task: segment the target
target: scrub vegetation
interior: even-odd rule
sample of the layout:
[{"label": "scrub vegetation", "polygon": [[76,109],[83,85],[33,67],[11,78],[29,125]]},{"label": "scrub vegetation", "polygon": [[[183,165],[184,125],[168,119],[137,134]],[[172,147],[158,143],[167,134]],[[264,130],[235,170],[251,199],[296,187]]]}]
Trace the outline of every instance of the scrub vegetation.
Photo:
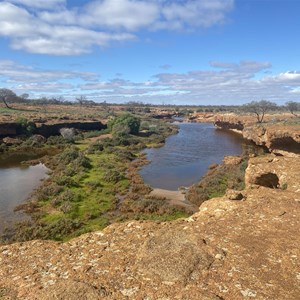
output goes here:
[{"label": "scrub vegetation", "polygon": [[[160,146],[166,137],[177,132],[177,128],[169,123],[152,119],[140,119],[140,117],[122,113],[117,117],[111,119],[107,130],[92,132],[71,136],[64,130],[66,137],[60,136],[50,137],[41,147],[47,147],[51,145],[59,145],[61,150],[59,154],[44,158],[43,162],[52,170],[48,177],[36,191],[34,191],[29,201],[17,207],[30,214],[31,219],[17,224],[13,233],[6,235],[13,241],[23,241],[33,239],[44,239],[65,240],[83,233],[101,229],[112,223],[133,219],[170,220],[189,215],[183,208],[172,206],[165,200],[147,198],[151,188],[144,183],[138,172],[138,168],[147,162],[141,150],[147,147]],[[28,139],[23,143],[28,144]]]},{"label": "scrub vegetation", "polygon": [[[31,219],[16,224],[15,228],[6,232],[4,236],[4,242],[43,239],[66,240],[84,233],[101,229],[112,223],[135,219],[140,220],[154,220],[165,221],[187,216],[191,212],[182,207],[171,204],[167,199],[148,196],[152,188],[145,184],[138,171],[141,166],[148,163],[142,151],[148,147],[159,147],[163,145],[167,136],[177,133],[177,127],[168,122],[171,116],[187,116],[198,109],[190,107],[154,107],[137,103],[115,106],[104,103],[98,105],[84,101],[76,105],[66,102],[62,105],[52,100],[43,100],[32,103],[12,103],[6,96],[5,100],[9,106],[0,108],[1,123],[14,122],[21,128],[21,133],[10,142],[0,144],[0,159],[5,160],[14,155],[26,155],[32,159],[31,163],[43,162],[50,170],[49,175],[33,193],[28,200],[16,209],[29,213]],[[239,190],[244,188],[244,171],[247,165],[247,154],[240,164],[234,166],[220,165],[210,169],[201,182],[192,186],[187,193],[187,199],[197,205],[208,199],[223,195],[228,187]],[[82,122],[99,121],[107,125],[107,129],[86,131],[66,127],[61,129],[59,135],[52,135],[47,138],[33,133],[35,129],[45,123],[54,124],[78,121]],[[206,110],[215,111],[215,108],[206,107]],[[230,111],[237,108],[225,108]],[[223,111],[221,106],[218,110]]]}]

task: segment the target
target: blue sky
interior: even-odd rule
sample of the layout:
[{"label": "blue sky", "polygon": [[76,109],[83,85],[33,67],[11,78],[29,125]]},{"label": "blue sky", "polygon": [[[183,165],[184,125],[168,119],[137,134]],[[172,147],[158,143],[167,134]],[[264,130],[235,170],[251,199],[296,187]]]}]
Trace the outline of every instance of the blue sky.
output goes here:
[{"label": "blue sky", "polygon": [[300,0],[99,0],[87,1],[43,0],[0,0],[0,87],[10,88],[18,94],[29,93],[31,97],[53,97],[62,96],[66,99],[72,100],[81,95],[98,102],[106,101],[116,103],[135,101],[157,104],[242,104],[255,100],[266,99],[281,104],[290,101],[300,101]]}]

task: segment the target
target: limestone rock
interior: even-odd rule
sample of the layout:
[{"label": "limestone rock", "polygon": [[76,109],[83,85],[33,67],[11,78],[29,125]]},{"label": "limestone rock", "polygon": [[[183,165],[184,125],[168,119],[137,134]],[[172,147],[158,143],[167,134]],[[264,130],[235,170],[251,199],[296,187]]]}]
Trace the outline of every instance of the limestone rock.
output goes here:
[{"label": "limestone rock", "polygon": [[227,190],[226,193],[226,197],[231,200],[242,200],[244,197],[243,193],[241,191],[231,190]]},{"label": "limestone rock", "polygon": [[[299,300],[300,290],[300,193],[299,178],[300,162],[299,157],[286,157],[269,154],[264,156],[251,158],[246,173],[246,189],[241,193],[247,201],[231,201],[231,194],[236,191],[229,191],[227,195],[204,202],[199,211],[187,219],[180,219],[170,222],[135,221],[111,225],[100,232],[88,233],[65,243],[50,241],[33,241],[0,246],[0,298],[29,300],[36,299],[118,299],[155,300],[159,299],[210,300],[228,299],[243,300],[251,298],[261,300],[269,299],[292,300]],[[269,179],[263,174],[273,174],[277,176],[279,185],[274,189],[260,183]]]},{"label": "limestone rock", "polygon": [[223,160],[223,163],[226,164],[237,165],[241,163],[242,159],[241,157],[237,156],[225,156]]},{"label": "limestone rock", "polygon": [[3,137],[3,141],[6,145],[10,146],[11,145],[18,145],[22,144],[22,140],[21,140],[17,138],[5,137],[4,139]]},{"label": "limestone rock", "polygon": [[245,180],[246,185],[250,186],[254,184],[271,188],[276,188],[285,189],[296,192],[300,191],[300,155],[293,157],[275,156],[271,154],[258,157],[250,158],[248,164],[248,168],[246,169]]}]

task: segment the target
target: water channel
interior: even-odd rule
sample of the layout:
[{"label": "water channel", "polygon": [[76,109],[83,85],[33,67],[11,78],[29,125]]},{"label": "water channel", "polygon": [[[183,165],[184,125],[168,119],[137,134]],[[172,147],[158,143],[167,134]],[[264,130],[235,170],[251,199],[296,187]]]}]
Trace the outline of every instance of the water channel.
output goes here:
[{"label": "water channel", "polygon": [[240,135],[222,130],[216,130],[212,123],[178,123],[179,129],[179,134],[168,137],[164,146],[160,148],[151,148],[144,151],[147,155],[147,159],[151,161],[151,163],[143,167],[140,173],[146,183],[152,187],[170,190],[177,190],[182,186],[189,186],[199,181],[202,176],[207,172],[209,165],[221,162],[225,155],[240,155],[242,152],[242,145],[245,141]]},{"label": "water channel", "polygon": [[25,201],[34,189],[39,185],[41,180],[47,176],[48,169],[42,164],[38,164],[34,166],[29,166],[21,164],[22,161],[30,159],[37,158],[24,154],[15,155],[6,157],[2,155],[0,158],[0,235],[6,227],[9,227],[16,221],[22,220],[26,218],[25,214],[18,212],[14,212],[15,207]]},{"label": "water channel", "polygon": [[[194,183],[198,182],[200,178],[204,175],[211,164],[220,163],[225,155],[239,155],[242,151],[242,144],[244,141],[239,135],[220,130],[216,130],[212,124],[208,123],[178,123],[179,129],[179,133],[175,135],[168,137],[164,146],[157,149],[146,149],[147,158],[152,162],[148,165],[144,166],[140,172],[146,183],[155,188],[159,188],[171,190],[176,190],[181,186],[189,186]],[[17,154],[8,156],[0,155],[0,233],[16,221],[26,218],[25,214],[13,212],[15,207],[26,200],[33,190],[39,185],[41,180],[47,176],[47,169],[42,163],[34,166],[27,166],[20,163],[24,161],[42,156],[41,154],[37,154],[37,157],[28,156],[28,154]]]}]

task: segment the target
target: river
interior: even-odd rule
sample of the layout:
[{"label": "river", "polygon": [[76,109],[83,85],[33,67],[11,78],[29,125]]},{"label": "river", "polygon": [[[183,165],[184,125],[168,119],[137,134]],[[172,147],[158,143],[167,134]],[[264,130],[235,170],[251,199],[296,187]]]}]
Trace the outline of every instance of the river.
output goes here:
[{"label": "river", "polygon": [[21,161],[29,159],[28,155],[22,154],[8,157],[0,156],[0,235],[6,227],[10,227],[15,221],[26,219],[26,214],[19,212],[14,212],[14,208],[26,200],[33,190],[39,186],[41,180],[47,176],[48,169],[42,164],[38,164],[34,166],[21,165]]},{"label": "river", "polygon": [[179,129],[179,133],[175,135],[168,137],[164,146],[160,148],[151,148],[144,151],[147,155],[147,159],[151,161],[151,163],[143,167],[140,172],[146,184],[148,184],[152,187],[170,190],[176,190],[182,186],[189,186],[199,181],[202,176],[207,172],[209,165],[221,162],[225,155],[240,155],[242,152],[242,145],[245,140],[237,134],[222,130],[218,130],[210,123],[178,123]]}]

